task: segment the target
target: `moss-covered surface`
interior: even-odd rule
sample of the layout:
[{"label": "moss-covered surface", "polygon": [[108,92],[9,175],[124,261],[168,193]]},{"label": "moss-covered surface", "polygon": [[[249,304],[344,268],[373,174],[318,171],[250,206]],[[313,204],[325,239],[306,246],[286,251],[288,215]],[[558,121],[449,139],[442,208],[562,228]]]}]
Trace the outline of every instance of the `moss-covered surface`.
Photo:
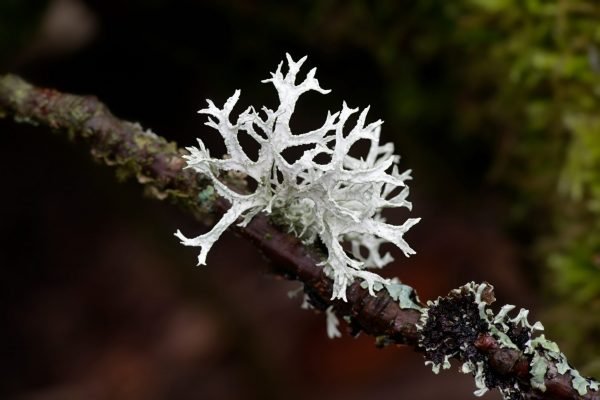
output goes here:
[{"label": "moss-covered surface", "polygon": [[148,195],[162,200],[168,199],[190,210],[199,218],[207,218],[212,211],[215,196],[211,194],[212,186],[200,177],[189,179],[194,174],[183,170],[185,163],[182,157],[183,153],[174,142],[170,142],[148,130],[144,130],[141,125],[118,120],[94,97],[62,94],[53,90],[36,88],[15,75],[0,76],[0,109],[3,115],[12,114],[16,121],[47,126],[54,130],[64,132],[73,140],[83,140],[89,143],[93,157],[100,162],[115,168],[117,179],[122,181],[133,177],[143,184]]}]

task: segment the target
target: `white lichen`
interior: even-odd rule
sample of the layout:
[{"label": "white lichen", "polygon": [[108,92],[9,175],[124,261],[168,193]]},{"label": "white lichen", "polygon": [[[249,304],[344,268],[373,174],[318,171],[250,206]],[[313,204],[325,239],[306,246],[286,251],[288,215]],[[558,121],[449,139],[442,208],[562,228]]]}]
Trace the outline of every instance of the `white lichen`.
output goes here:
[{"label": "white lichen", "polygon": [[450,361],[449,361],[451,357],[450,355],[446,355],[442,363],[437,363],[437,364],[432,361],[425,361],[425,365],[427,366],[431,366],[433,374],[439,374],[440,369],[448,370],[451,366]]},{"label": "white lichen", "polygon": [[[239,89],[219,108],[208,99],[208,107],[198,112],[209,115],[207,125],[217,130],[224,140],[228,156],[223,159],[212,158],[202,139],[197,147],[186,148],[190,154],[185,157],[188,167],[210,178],[217,193],[231,202],[231,207],[210,232],[190,239],[178,231],[176,235],[184,245],[200,247],[199,265],[205,264],[208,252],[224,231],[239,220],[239,225],[245,226],[259,213],[275,214],[294,233],[306,243],[312,243],[319,239],[327,249],[327,257],[322,264],[327,275],[334,280],[332,299],[346,299],[346,288],[357,278],[365,282],[372,296],[375,284],[389,285],[389,281],[365,269],[382,267],[393,259],[389,254],[380,255],[380,244],[389,242],[401,249],[407,257],[415,252],[403,238],[403,234],[420,220],[412,217],[400,225],[387,224],[381,214],[383,208],[402,207],[411,208],[406,181],[410,179],[410,170],[400,173],[397,167],[398,158],[391,143],[379,145],[381,120],[366,124],[368,107],[361,112],[354,127],[346,133],[345,124],[358,109],[349,108],[344,101],[341,112],[328,113],[322,127],[305,133],[291,132],[290,121],[299,97],[310,90],[325,94],[330,91],[321,88],[312,69],[301,83],[296,84],[297,75],[306,57],[296,62],[287,54],[288,72],[283,75],[282,62],[266,82],[272,83],[278,93],[280,105],[275,111],[264,107],[261,114],[251,106],[239,115],[236,123],[231,122],[230,115],[240,96]],[[240,193],[225,184],[220,177],[231,171],[244,174],[258,184],[253,193]],[[240,133],[248,134],[260,147],[257,160],[253,160],[242,147],[238,139]],[[370,146],[364,157],[358,158],[350,155],[350,148],[361,139],[368,141]],[[288,162],[283,155],[283,151],[298,146],[308,148],[296,161]],[[351,256],[345,252],[342,242],[348,242],[352,250]]]},{"label": "white lichen", "polygon": [[330,339],[341,337],[341,333],[338,328],[339,324],[339,321],[333,310],[333,306],[329,306],[325,311],[326,315],[326,328],[327,334]]},{"label": "white lichen", "polygon": [[474,396],[480,397],[484,395],[489,389],[486,384],[485,379],[485,372],[482,361],[478,361],[476,364],[475,373],[475,384],[478,390],[474,391]]}]

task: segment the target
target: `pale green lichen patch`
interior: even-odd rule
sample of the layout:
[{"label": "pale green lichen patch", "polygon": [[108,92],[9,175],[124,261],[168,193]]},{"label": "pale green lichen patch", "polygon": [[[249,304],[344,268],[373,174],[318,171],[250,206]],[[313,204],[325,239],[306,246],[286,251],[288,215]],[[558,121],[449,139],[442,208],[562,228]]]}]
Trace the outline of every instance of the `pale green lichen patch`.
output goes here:
[{"label": "pale green lichen patch", "polygon": [[541,335],[531,340],[528,347],[534,349],[539,347],[548,351],[549,351],[553,358],[559,358],[556,354],[560,352],[558,345],[554,342],[547,339],[543,333]]},{"label": "pale green lichen patch", "polygon": [[401,309],[414,309],[419,311],[423,311],[423,307],[419,305],[419,301],[413,288],[407,285],[401,283],[397,278],[393,278],[388,285],[385,286],[387,291],[394,300],[397,301]]},{"label": "pale green lichen patch", "polygon": [[598,383],[590,379],[582,377],[578,371],[571,367],[568,363],[565,355],[560,350],[558,345],[554,342],[549,340],[543,334],[526,342],[526,347],[523,352],[527,354],[532,354],[532,360],[530,364],[530,373],[531,375],[530,382],[533,387],[542,391],[546,391],[545,381],[546,375],[550,365],[553,364],[559,374],[563,374],[568,373],[571,377],[572,387],[581,395],[585,395],[589,390],[597,390]]},{"label": "pale green lichen patch", "polygon": [[581,376],[577,370],[571,369],[569,372],[573,378],[572,382],[573,386],[577,391],[580,395],[584,395],[587,393],[587,389],[590,385],[590,382],[586,379]]},{"label": "pale green lichen patch", "polygon": [[542,391],[546,391],[545,380],[545,375],[548,369],[548,360],[536,353],[532,358],[530,366],[530,373],[531,375],[530,382],[533,387]]},{"label": "pale green lichen patch", "polygon": [[[372,288],[375,293],[385,288],[389,294],[399,305],[401,309],[413,309],[421,311],[425,308],[419,305],[420,302],[414,289],[408,285],[402,284],[398,278],[392,278],[386,283],[375,282]],[[368,289],[369,287],[368,283],[363,281],[360,285],[363,289]]]},{"label": "pale green lichen patch", "polygon": [[559,374],[563,374],[571,369],[571,368],[566,359],[561,359],[557,364],[556,362],[556,367]]}]

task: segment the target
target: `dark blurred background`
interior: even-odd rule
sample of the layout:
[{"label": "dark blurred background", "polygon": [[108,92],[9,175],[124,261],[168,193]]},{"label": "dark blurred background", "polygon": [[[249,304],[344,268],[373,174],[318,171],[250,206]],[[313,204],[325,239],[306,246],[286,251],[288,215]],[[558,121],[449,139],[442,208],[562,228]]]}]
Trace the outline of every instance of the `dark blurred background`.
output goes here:
[{"label": "dark blurred background", "polygon": [[[412,214],[423,219],[406,237],[418,254],[405,260],[398,250],[387,272],[414,286],[426,301],[470,280],[494,283],[499,301],[532,309],[577,368],[600,377],[600,29],[600,7],[593,1],[458,0],[450,2],[427,0],[325,0],[320,2],[149,0],[0,0],[0,73],[15,72],[36,84],[99,97],[119,117],[137,122],[184,147],[213,134],[196,112],[208,97],[221,104],[238,88],[242,89],[241,105],[276,105],[273,87],[261,83],[289,51],[295,59],[308,54],[307,66],[317,66],[321,86],[334,90],[330,95],[308,94],[301,99],[296,115],[296,129],[317,127],[328,109],[337,111],[345,99],[352,107],[371,105],[371,120],[384,119],[383,140],[396,142],[402,168],[413,169]],[[140,185],[117,178],[113,170],[93,163],[86,147],[43,129],[0,120],[2,174],[0,262],[1,269],[0,397],[8,399],[392,399],[471,399],[473,379],[450,370],[434,377],[419,355],[406,347],[376,349],[370,337],[326,339],[324,316],[298,309],[300,300],[286,297],[298,285],[265,274],[267,263],[249,244],[228,233],[212,250],[206,268],[195,268],[196,250],[180,246],[173,234],[178,228],[191,235],[207,230],[172,205],[144,198]],[[401,222],[407,213],[390,214],[389,219]]]}]

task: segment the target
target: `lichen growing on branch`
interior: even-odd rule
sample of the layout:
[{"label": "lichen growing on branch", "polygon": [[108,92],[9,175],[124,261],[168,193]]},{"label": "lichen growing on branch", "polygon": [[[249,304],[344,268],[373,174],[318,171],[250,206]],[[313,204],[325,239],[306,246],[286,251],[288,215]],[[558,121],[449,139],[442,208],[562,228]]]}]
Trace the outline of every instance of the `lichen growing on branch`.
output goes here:
[{"label": "lichen growing on branch", "polygon": [[431,365],[434,373],[450,368],[450,358],[454,357],[464,361],[459,371],[474,374],[477,390],[473,393],[480,397],[491,388],[498,388],[505,400],[520,400],[525,392],[516,376],[491,368],[489,358],[479,350],[477,344],[485,337],[490,338],[499,348],[506,351],[505,359],[509,365],[515,365],[523,354],[528,355],[529,386],[543,392],[547,390],[545,383],[550,373],[567,374],[571,386],[581,397],[591,391],[599,391],[598,381],[582,377],[577,370],[569,365],[564,354],[559,350],[558,345],[538,333],[545,329],[539,321],[531,325],[528,320],[529,311],[523,308],[511,319],[508,314],[515,309],[515,305],[504,305],[496,314],[489,307],[495,300],[492,286],[486,283],[478,284],[471,282],[459,288],[451,291],[449,295],[427,303],[428,308],[424,310],[417,327],[421,335],[419,342],[425,353],[426,365]]},{"label": "lichen growing on branch", "polygon": [[[321,256],[319,252],[271,224],[265,214],[256,216],[246,227],[233,226],[235,230],[253,243],[273,261],[272,272],[304,282],[304,292],[312,303],[329,315],[328,324],[331,334],[336,336],[338,320],[333,313],[350,323],[353,334],[363,332],[377,337],[376,343],[383,346],[394,343],[410,345],[425,353],[429,363],[437,370],[448,367],[452,357],[462,362],[462,372],[474,374],[479,394],[492,387],[498,387],[506,397],[533,400],[600,400],[599,382],[581,376],[558,350],[558,346],[541,335],[536,337],[531,334],[541,326],[528,323],[526,310],[522,310],[513,318],[507,318],[513,306],[507,305],[494,314],[487,306],[494,301],[492,285],[471,283],[451,292],[448,296],[428,303],[426,307],[419,301],[413,289],[396,281],[386,286],[377,283],[372,286],[377,296],[368,295],[367,282],[356,282],[347,289],[348,302],[330,300],[333,282],[317,264]],[[198,218],[203,219],[208,207],[220,214],[226,212],[226,205],[216,197],[206,179],[198,180],[193,171],[180,171],[184,162],[180,157],[180,150],[159,136],[144,133],[138,125],[116,118],[94,97],[82,97],[33,86],[14,75],[0,76],[0,118],[13,118],[17,122],[49,127],[86,142],[99,161],[109,165],[132,169],[133,174],[142,169],[145,175],[137,177],[144,187],[155,187],[164,193],[159,199],[191,199],[180,204]],[[119,164],[124,158],[130,162]]]},{"label": "lichen growing on branch", "polygon": [[[296,84],[297,75],[306,57],[296,62],[287,54],[288,71],[284,76],[281,62],[276,72],[263,82],[273,84],[278,93],[280,104],[276,111],[263,107],[262,114],[250,107],[239,115],[236,123],[231,122],[230,115],[240,96],[238,89],[220,109],[208,100],[208,107],[198,112],[209,115],[207,125],[217,130],[224,140],[228,155],[222,159],[213,158],[201,139],[198,147],[188,147],[189,155],[185,156],[188,167],[210,178],[218,194],[230,201],[231,207],[210,232],[190,239],[178,231],[176,235],[184,245],[201,247],[198,265],[206,264],[206,257],[211,247],[228,227],[241,218],[240,226],[245,226],[260,212],[274,215],[307,244],[320,240],[327,249],[327,258],[322,264],[326,273],[334,281],[332,299],[346,299],[346,288],[357,278],[366,283],[370,293],[374,295],[378,287],[391,285],[390,281],[366,269],[381,268],[394,259],[388,253],[380,254],[380,244],[388,242],[393,243],[407,256],[415,253],[403,238],[403,234],[420,220],[416,218],[407,219],[402,225],[387,224],[381,214],[383,208],[402,207],[411,208],[406,181],[411,179],[410,170],[399,172],[397,165],[400,156],[395,155],[392,143],[379,145],[381,120],[366,124],[368,107],[361,111],[354,127],[346,134],[345,126],[349,118],[360,110],[348,107],[344,101],[341,111],[332,114],[328,112],[322,127],[305,133],[293,133],[290,127],[290,121],[300,95],[312,90],[325,94],[330,92],[322,88],[315,76],[316,69],[312,69],[301,83]],[[220,180],[224,172],[244,173],[258,185],[252,193],[240,193]],[[238,138],[241,133],[251,137],[260,147],[257,159],[253,159],[241,145]],[[370,141],[369,149],[364,157],[358,158],[350,155],[350,150],[360,139]],[[306,149],[298,159],[290,162],[284,156],[284,152],[295,147]],[[344,251],[343,242],[348,242],[352,249],[351,256]]]}]

